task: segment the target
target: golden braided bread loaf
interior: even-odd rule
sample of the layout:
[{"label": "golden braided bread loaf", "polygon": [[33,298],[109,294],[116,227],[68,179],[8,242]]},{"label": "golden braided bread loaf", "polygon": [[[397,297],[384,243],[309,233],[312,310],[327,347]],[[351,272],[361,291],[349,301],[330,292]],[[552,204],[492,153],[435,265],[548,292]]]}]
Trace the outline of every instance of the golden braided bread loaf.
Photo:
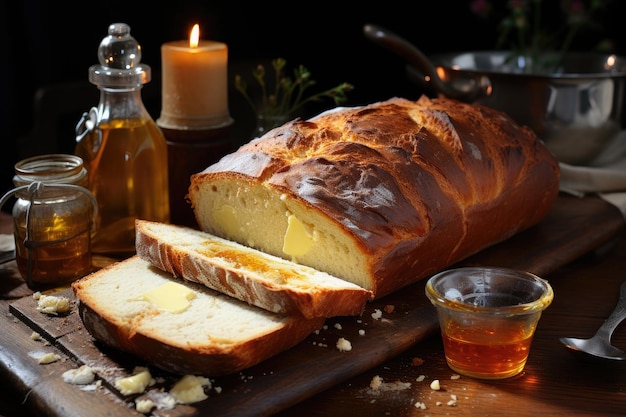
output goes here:
[{"label": "golden braided bread loaf", "polygon": [[558,194],[559,163],[530,129],[518,125],[505,114],[488,108],[447,99],[430,99],[423,97],[416,101],[397,98],[357,108],[339,108],[306,121],[294,120],[246,144],[203,171],[192,176],[188,195],[199,226],[203,231],[312,267],[366,288],[378,298],[440,270],[537,223],[547,214]]}]

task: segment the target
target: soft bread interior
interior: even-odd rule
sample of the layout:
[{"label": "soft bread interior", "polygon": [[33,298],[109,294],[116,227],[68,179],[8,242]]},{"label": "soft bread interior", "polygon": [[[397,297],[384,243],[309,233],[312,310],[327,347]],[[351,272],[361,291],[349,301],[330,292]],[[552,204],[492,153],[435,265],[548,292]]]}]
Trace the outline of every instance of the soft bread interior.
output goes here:
[{"label": "soft bread interior", "polygon": [[227,350],[247,341],[276,331],[290,321],[289,317],[270,313],[199,285],[188,283],[183,284],[193,291],[193,298],[189,300],[188,306],[183,312],[170,312],[145,299],[143,295],[168,283],[181,281],[138,258],[131,258],[131,260],[116,264],[115,270],[100,274],[95,278],[85,279],[74,284],[77,298],[106,320],[118,326],[119,330],[130,338],[135,334],[149,335],[167,345],[185,348],[193,346],[200,350],[215,351]]},{"label": "soft bread interior", "polygon": [[337,227],[337,223],[332,221],[317,209],[261,184],[254,185],[233,179],[212,179],[210,184],[199,181],[194,184],[196,200],[194,206],[200,228],[205,231],[282,258],[306,265],[344,279],[368,290],[373,290],[367,269],[370,261],[366,260],[366,252],[357,252],[350,249],[361,245],[352,235]]},{"label": "soft bread interior", "polygon": [[164,272],[137,256],[110,265],[72,283],[72,288],[78,301],[78,311],[85,327],[96,340],[113,348],[133,354],[147,362],[174,373],[214,376],[230,374],[255,365],[301,342],[314,331],[320,329],[325,321],[323,317],[309,319],[293,315],[275,314],[199,285],[175,278],[171,274]]},{"label": "soft bread interior", "polygon": [[372,296],[372,292],[352,283],[316,269],[256,250],[248,246],[188,227],[136,219],[136,243],[137,255],[160,269],[193,282],[200,283],[212,289],[273,312],[284,314],[300,314],[307,318],[357,315],[361,313],[366,303]]}]

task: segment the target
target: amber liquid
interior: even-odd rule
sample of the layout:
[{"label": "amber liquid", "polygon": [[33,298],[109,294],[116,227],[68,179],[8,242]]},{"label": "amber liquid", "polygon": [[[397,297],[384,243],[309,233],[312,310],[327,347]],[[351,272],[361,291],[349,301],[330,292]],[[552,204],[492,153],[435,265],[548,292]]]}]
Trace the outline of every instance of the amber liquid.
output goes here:
[{"label": "amber liquid", "polygon": [[26,279],[28,285],[31,289],[38,290],[68,283],[87,274],[92,271],[92,258],[90,250],[91,228],[91,212],[87,211],[83,213],[70,213],[66,216],[55,216],[51,218],[34,219],[31,215],[30,224],[32,233],[26,243],[26,226],[25,218],[16,219],[15,227],[16,261],[20,274]]},{"label": "amber liquid", "polygon": [[501,326],[496,330],[473,327],[462,327],[454,323],[449,323],[442,332],[445,355],[449,366],[458,373],[468,376],[486,379],[498,379],[513,376],[522,371],[526,363],[532,339],[532,331],[528,329],[527,323],[523,321],[517,322],[513,321],[508,326]]},{"label": "amber liquid", "polygon": [[169,203],[167,146],[164,136],[152,119],[129,119],[110,121],[99,126],[102,136],[102,143],[95,153],[92,151],[97,135],[97,129],[79,142],[76,148],[76,154],[83,158],[85,166],[89,174],[89,187],[98,202],[98,228],[92,243],[92,252],[120,257],[132,254],[135,250],[135,231],[134,222],[136,218],[158,221],[168,222],[170,214]]}]

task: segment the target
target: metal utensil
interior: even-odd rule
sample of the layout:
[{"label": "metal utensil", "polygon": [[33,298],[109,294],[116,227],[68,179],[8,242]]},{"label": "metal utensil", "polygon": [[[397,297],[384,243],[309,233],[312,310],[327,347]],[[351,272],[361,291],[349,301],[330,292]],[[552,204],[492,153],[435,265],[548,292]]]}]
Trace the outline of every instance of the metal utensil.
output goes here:
[{"label": "metal utensil", "polygon": [[489,80],[486,76],[476,75],[460,77],[456,77],[450,81],[442,79],[438,73],[437,69],[419,49],[406,40],[392,32],[382,27],[370,24],[366,24],[363,29],[366,37],[376,43],[403,57],[413,67],[423,74],[426,83],[430,85],[435,91],[442,94],[447,97],[466,102],[472,102],[483,96],[487,95],[491,85]]},{"label": "metal utensil", "polygon": [[620,349],[611,344],[611,338],[612,334],[616,328],[626,317],[626,282],[621,284],[620,293],[620,298],[614,310],[599,329],[594,336],[588,339],[573,338],[569,337],[561,338],[560,341],[567,347],[573,350],[583,352],[596,357],[615,360],[626,360],[626,353]]},{"label": "metal utensil", "polygon": [[407,62],[406,67],[408,79],[422,88],[431,96],[441,95],[467,102],[484,105],[505,112],[519,124],[529,126],[543,141],[560,162],[576,165],[588,165],[601,155],[604,150],[620,139],[617,134],[626,127],[626,103],[622,97],[626,87],[626,57],[609,54],[579,53],[572,52],[562,56],[555,52],[545,52],[535,58],[542,61],[559,62],[559,67],[550,71],[533,72],[527,68],[532,59],[525,57],[512,58],[512,51],[477,51],[437,54],[426,57],[418,48],[386,29],[373,25],[365,25],[364,31],[367,38],[403,57]]}]

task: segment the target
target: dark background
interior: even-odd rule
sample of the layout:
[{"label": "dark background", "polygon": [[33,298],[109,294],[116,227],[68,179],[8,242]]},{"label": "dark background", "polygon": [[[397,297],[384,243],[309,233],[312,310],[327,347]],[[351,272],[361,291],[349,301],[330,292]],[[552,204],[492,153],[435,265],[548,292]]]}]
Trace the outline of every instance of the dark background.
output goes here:
[{"label": "dark background", "polygon": [[[187,39],[194,23],[200,24],[202,38],[225,42],[229,49],[229,75],[249,73],[255,64],[267,59],[282,57],[291,65],[305,65],[318,83],[313,89],[326,89],[344,82],[350,82],[356,89],[349,94],[349,105],[365,104],[397,96],[415,99],[424,92],[406,77],[405,60],[364,38],[363,24],[371,23],[386,27],[409,40],[427,54],[473,50],[495,49],[496,21],[487,23],[474,16],[469,9],[470,1],[452,1],[406,2],[391,0],[368,5],[364,2],[321,1],[295,2],[271,5],[275,2],[205,1],[135,2],[131,1],[77,2],[23,0],[2,2],[0,26],[0,79],[2,83],[2,169],[0,173],[0,189],[2,193],[12,189],[13,164],[29,154],[29,149],[17,145],[33,128],[33,99],[38,88],[58,83],[79,81],[87,83],[88,68],[97,63],[97,48],[110,23],[124,22],[130,25],[132,34],[143,47],[143,63],[152,66],[154,80],[144,88],[146,106],[154,118],[158,118],[161,106],[158,100],[160,64],[160,45],[167,41]],[[606,13],[604,29],[615,39],[616,52],[621,53],[625,48],[622,22],[626,16],[622,11],[626,2],[614,1]],[[231,83],[229,87],[229,105],[236,125],[244,131],[252,121],[252,113],[241,105],[241,98]],[[74,126],[81,113],[69,121],[59,134],[67,140],[62,150],[72,152],[74,141]],[[94,91],[93,106],[97,105],[97,87],[89,85]],[[326,100],[325,107],[332,107],[332,102]]]}]

